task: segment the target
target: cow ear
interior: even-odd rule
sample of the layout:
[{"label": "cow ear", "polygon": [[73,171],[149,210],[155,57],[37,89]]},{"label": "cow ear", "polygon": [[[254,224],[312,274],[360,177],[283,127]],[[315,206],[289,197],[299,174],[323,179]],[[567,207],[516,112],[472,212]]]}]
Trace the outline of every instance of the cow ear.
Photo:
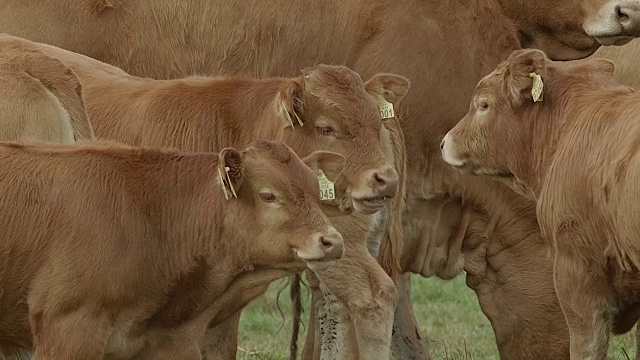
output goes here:
[{"label": "cow ear", "polygon": [[326,87],[322,82],[322,80],[318,74],[312,69],[302,69],[303,76],[304,86],[307,91],[312,95],[318,97],[322,97],[326,95]]},{"label": "cow ear", "polygon": [[294,124],[304,125],[300,117],[302,114],[304,109],[303,96],[303,88],[301,83],[297,80],[292,80],[285,83],[279,93],[277,105],[279,115],[286,126],[296,127]]},{"label": "cow ear", "polygon": [[338,176],[343,169],[345,164],[345,158],[341,155],[337,153],[324,151],[316,151],[301,160],[315,172],[318,170],[322,170],[328,180],[335,183]]},{"label": "cow ear", "polygon": [[[546,56],[542,51],[534,49],[526,49],[513,54],[508,66],[509,70],[506,75],[508,83],[509,94],[514,104],[519,105],[525,100],[532,101],[541,101],[544,93],[543,81],[546,75],[546,65],[548,60]],[[540,91],[539,96],[535,93]]]},{"label": "cow ear", "polygon": [[377,98],[383,97],[388,103],[396,104],[406,95],[410,87],[410,83],[408,79],[402,76],[393,74],[383,73],[379,73],[370,78],[364,85],[367,92]]},{"label": "cow ear", "polygon": [[574,71],[582,73],[598,73],[606,75],[614,75],[615,71],[615,65],[613,61],[607,59],[601,58],[595,58],[589,59],[583,61],[578,64],[571,67],[571,71]]},{"label": "cow ear", "polygon": [[238,197],[237,193],[243,181],[244,171],[243,155],[238,150],[231,148],[225,148],[219,153],[218,172],[218,182],[221,187],[226,199],[234,198]]}]

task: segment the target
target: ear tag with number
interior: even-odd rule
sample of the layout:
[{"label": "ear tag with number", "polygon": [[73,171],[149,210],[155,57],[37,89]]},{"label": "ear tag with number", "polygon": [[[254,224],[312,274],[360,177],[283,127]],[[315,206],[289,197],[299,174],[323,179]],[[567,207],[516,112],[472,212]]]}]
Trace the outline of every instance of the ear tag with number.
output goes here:
[{"label": "ear tag with number", "polygon": [[318,170],[316,174],[318,180],[320,191],[320,200],[331,200],[335,199],[335,194],[334,183],[327,179],[326,175],[324,174],[322,170]]},{"label": "ear tag with number", "polygon": [[533,99],[534,102],[543,101],[543,89],[544,85],[540,75],[536,73],[530,73],[529,75],[533,80],[533,84],[531,92]]},{"label": "ear tag with number", "polygon": [[394,111],[393,104],[392,104],[388,102],[382,97],[380,97],[378,101],[379,111],[380,109],[380,115],[382,120],[390,118],[392,118],[395,116]]}]

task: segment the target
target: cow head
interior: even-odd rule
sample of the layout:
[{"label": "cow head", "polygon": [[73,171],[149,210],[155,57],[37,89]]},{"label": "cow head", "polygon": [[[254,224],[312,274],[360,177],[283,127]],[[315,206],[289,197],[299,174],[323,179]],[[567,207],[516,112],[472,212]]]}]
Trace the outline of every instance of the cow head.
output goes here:
[{"label": "cow head", "polygon": [[317,174],[320,170],[329,180],[334,180],[344,165],[344,158],[339,154],[328,152],[315,152],[302,160],[288,147],[280,142],[260,141],[252,144],[242,152],[229,148],[223,149],[219,155],[219,182],[225,195],[229,199],[226,204],[225,225],[238,229],[249,242],[244,245],[253,263],[258,265],[282,267],[286,268],[302,260],[313,270],[322,270],[336,261],[343,253],[343,238],[329,222],[321,207]]},{"label": "cow head", "polygon": [[[612,61],[601,59],[591,59],[570,67],[555,66],[540,50],[525,49],[514,51],[506,61],[479,82],[474,92],[468,113],[456,126],[447,133],[441,143],[442,156],[447,163],[466,173],[496,176],[501,179],[520,178],[522,174],[530,171],[544,158],[535,150],[548,150],[551,145],[548,141],[562,113],[559,106],[566,106],[566,100],[557,97],[572,88],[595,85],[598,89],[603,85],[616,83],[613,76],[614,68]],[[516,182],[523,179],[511,179]]]},{"label": "cow head", "polygon": [[509,0],[498,0],[507,16],[513,20],[519,30],[522,46],[542,49],[551,58],[557,60],[567,60],[583,58],[593,53],[600,44],[607,45],[621,45],[640,35],[640,0],[545,0],[531,1]]},{"label": "cow head", "polygon": [[313,68],[303,70],[303,77],[289,81],[281,90],[277,101],[281,108],[281,120],[286,128],[283,140],[298,153],[307,154],[315,150],[326,150],[342,154],[346,160],[345,168],[337,180],[336,186],[346,189],[345,193],[339,193],[333,203],[338,205],[342,210],[354,209],[359,212],[368,214],[377,212],[384,207],[386,199],[394,197],[398,190],[398,175],[389,156],[391,150],[386,148],[385,131],[381,117],[379,104],[384,101],[395,105],[407,92],[410,84],[406,78],[391,74],[377,74],[364,84],[357,73],[343,66],[319,65]]}]

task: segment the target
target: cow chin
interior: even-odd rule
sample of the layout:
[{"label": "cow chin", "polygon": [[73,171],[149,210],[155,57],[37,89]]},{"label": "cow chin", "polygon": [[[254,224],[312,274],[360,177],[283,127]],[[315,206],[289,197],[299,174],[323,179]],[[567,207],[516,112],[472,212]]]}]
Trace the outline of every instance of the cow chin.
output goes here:
[{"label": "cow chin", "polygon": [[326,270],[327,269],[335,263],[337,261],[334,259],[324,259],[320,260],[305,260],[305,262],[308,268],[314,272]]},{"label": "cow chin", "polygon": [[595,39],[603,46],[620,46],[624,45],[628,43],[634,39],[634,37],[628,36],[596,36]]}]

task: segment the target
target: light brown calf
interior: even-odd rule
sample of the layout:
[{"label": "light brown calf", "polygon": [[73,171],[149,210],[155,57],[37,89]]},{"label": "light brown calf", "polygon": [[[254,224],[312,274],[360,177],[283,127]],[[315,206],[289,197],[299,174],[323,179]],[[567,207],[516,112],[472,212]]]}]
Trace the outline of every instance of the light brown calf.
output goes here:
[{"label": "light brown calf", "polygon": [[[86,106],[98,137],[138,145],[169,146],[191,151],[213,151],[223,146],[241,146],[255,139],[264,138],[283,140],[302,156],[319,149],[338,152],[346,157],[345,167],[335,186],[347,190],[326,204],[337,205],[343,211],[354,209],[360,213],[336,218],[334,224],[346,239],[345,256],[335,268],[316,273],[323,285],[324,293],[332,293],[327,303],[340,310],[340,315],[359,328],[355,338],[347,338],[342,341],[356,343],[362,357],[383,356],[390,351],[391,328],[397,295],[393,282],[367,250],[366,242],[372,236],[382,243],[380,257],[385,269],[391,274],[398,273],[402,238],[401,214],[403,209],[403,197],[395,195],[399,189],[403,194],[404,168],[404,149],[402,133],[396,119],[381,120],[379,102],[384,101],[395,104],[408,92],[409,82],[403,77],[390,74],[377,74],[364,83],[358,74],[342,66],[320,65],[303,71],[303,76],[295,78],[275,78],[260,80],[245,78],[207,78],[195,77],[177,80],[155,80],[133,77],[110,65],[58,48],[2,34],[0,44],[15,44],[57,58],[77,73],[83,86]],[[238,313],[226,325],[211,330],[203,349],[208,359],[235,357]],[[393,198],[389,205],[388,215],[374,214],[383,208],[389,198]],[[344,283],[344,273],[353,278],[369,279],[353,283]],[[385,228],[388,235],[381,241]]]},{"label": "light brown calf", "polygon": [[444,137],[442,144],[442,154],[446,162],[465,172],[493,176],[535,199],[537,203],[537,213],[543,235],[553,244],[555,288],[569,327],[571,359],[606,359],[609,332],[629,331],[638,318],[637,308],[640,304],[640,237],[640,223],[638,219],[640,191],[637,181],[640,171],[638,148],[640,133],[640,95],[636,90],[619,84],[614,77],[614,64],[609,60],[593,59],[571,67],[560,67],[549,61],[543,52],[536,50],[521,50],[513,53],[508,60],[479,82],[466,117]]},{"label": "light brown calf", "polygon": [[0,141],[44,141],[62,143],[74,143],[78,141],[94,141],[93,130],[87,116],[82,97],[82,87],[74,72],[56,59],[34,51],[24,51],[17,53],[10,47],[1,47],[0,52],[0,120]]},{"label": "light brown calf", "polygon": [[[321,211],[318,182],[313,172],[285,144],[261,141],[240,152],[227,147],[218,154],[204,153],[191,154],[106,144],[67,146],[0,144],[0,188],[3,195],[0,205],[0,223],[4,224],[0,242],[0,301],[0,345],[6,353],[22,348],[34,350],[38,360],[166,359],[201,359],[198,341],[210,323],[216,324],[232,314],[261,292],[274,279],[307,267],[318,270],[330,267],[343,253],[343,239]],[[315,152],[303,160],[314,170],[321,169],[333,180],[345,159],[336,153]]]}]

